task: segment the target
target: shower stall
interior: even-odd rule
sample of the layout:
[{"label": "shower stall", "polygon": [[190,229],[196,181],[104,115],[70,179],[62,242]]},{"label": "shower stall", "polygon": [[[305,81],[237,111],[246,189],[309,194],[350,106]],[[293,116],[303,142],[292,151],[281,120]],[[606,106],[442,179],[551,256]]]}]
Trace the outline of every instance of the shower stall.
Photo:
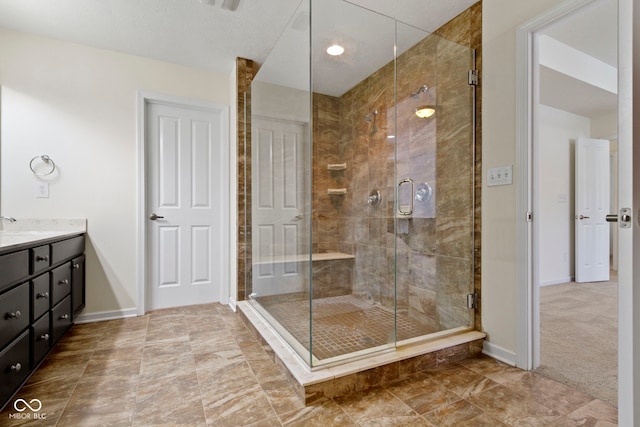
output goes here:
[{"label": "shower stall", "polygon": [[[280,38],[253,80],[247,95],[246,164],[246,251],[245,255],[248,303],[311,368],[339,363],[430,339],[462,333],[474,329],[475,82],[475,52],[470,46],[457,40],[470,29],[451,27],[433,34],[342,0],[302,0]],[[342,54],[330,55],[326,49],[336,44],[343,48]]]}]

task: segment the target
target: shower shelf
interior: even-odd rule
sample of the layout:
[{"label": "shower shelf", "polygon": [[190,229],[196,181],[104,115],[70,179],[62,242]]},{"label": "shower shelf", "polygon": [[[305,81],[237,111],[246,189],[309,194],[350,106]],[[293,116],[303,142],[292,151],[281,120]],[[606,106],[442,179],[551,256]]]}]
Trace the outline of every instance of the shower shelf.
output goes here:
[{"label": "shower shelf", "polygon": [[345,163],[341,163],[339,164],[328,164],[328,170],[333,171],[337,171],[346,170],[347,166],[347,164]]},{"label": "shower shelf", "polygon": [[329,195],[346,195],[347,193],[347,189],[345,188],[341,188],[337,189],[328,189],[327,191]]}]

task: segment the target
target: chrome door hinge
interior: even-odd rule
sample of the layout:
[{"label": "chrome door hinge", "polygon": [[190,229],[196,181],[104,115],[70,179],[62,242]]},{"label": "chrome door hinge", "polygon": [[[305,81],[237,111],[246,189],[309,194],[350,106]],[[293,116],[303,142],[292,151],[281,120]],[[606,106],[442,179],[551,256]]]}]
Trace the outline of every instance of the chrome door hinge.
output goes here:
[{"label": "chrome door hinge", "polygon": [[467,308],[470,309],[477,309],[478,307],[478,300],[477,293],[473,292],[475,293],[471,293],[467,294]]},{"label": "chrome door hinge", "polygon": [[468,70],[468,84],[470,85],[477,86],[479,82],[479,71],[477,70]]},{"label": "chrome door hinge", "polygon": [[532,212],[527,212],[526,215],[526,222],[532,222],[533,220],[533,216]]}]

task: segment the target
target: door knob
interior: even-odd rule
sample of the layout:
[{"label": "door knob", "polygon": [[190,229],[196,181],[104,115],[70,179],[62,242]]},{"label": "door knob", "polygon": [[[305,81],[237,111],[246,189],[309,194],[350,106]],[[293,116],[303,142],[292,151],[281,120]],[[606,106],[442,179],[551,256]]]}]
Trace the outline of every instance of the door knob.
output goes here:
[{"label": "door knob", "polygon": [[165,217],[163,216],[158,216],[157,214],[153,213],[152,213],[149,218],[149,219],[154,221],[158,219],[162,219]]},{"label": "door knob", "polygon": [[587,219],[591,218],[589,216],[580,215],[575,217],[577,218],[575,219],[584,220],[582,219]]}]

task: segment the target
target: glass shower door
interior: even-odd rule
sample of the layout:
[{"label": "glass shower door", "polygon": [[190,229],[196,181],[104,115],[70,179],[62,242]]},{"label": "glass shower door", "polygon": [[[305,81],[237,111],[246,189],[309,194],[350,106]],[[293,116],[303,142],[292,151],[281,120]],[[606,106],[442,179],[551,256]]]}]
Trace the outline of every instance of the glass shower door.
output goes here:
[{"label": "glass shower door", "polygon": [[[396,63],[397,89],[397,130],[395,136],[397,167],[396,182],[402,183],[398,189],[396,228],[398,342],[473,328],[474,310],[467,307],[467,296],[473,292],[474,274],[474,216],[475,158],[474,117],[475,87],[469,84],[469,71],[474,69],[475,56],[473,50],[436,34],[424,35],[423,31],[398,22],[398,57]],[[406,326],[400,327],[401,319],[406,319]]]},{"label": "glass shower door", "polygon": [[[251,304],[311,367],[333,364],[473,327],[473,310],[467,309],[467,295],[472,292],[474,280],[474,87],[468,84],[469,71],[473,66],[473,50],[438,35],[429,33],[341,0],[304,0],[251,85],[250,180],[247,186],[251,208]],[[337,43],[345,50],[334,56],[326,50]]]}]

